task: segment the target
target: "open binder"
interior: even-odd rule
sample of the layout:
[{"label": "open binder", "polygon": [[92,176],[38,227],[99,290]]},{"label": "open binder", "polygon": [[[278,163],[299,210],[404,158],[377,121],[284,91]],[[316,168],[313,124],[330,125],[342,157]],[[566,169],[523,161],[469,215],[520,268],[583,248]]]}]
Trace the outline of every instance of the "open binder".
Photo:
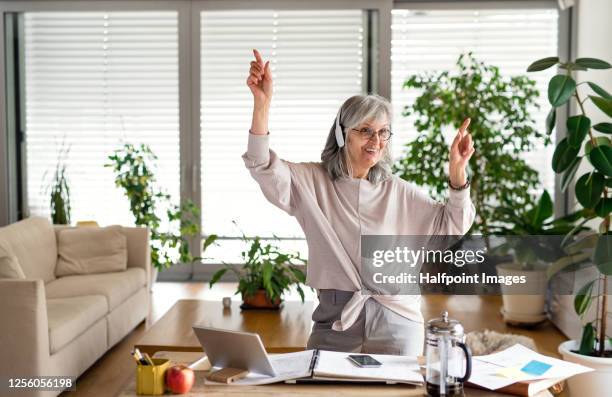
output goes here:
[{"label": "open binder", "polygon": [[[255,373],[251,373],[245,378],[235,381],[231,385],[260,385],[281,382],[323,381],[358,382],[375,382],[402,383],[418,385],[423,384],[423,378],[419,371],[419,366],[416,357],[375,354],[370,355],[383,364],[379,368],[361,368],[352,363],[348,358],[349,352],[336,352],[316,349],[292,353],[270,355],[269,359],[277,374],[272,376]],[[207,380],[206,383],[214,383]]]}]

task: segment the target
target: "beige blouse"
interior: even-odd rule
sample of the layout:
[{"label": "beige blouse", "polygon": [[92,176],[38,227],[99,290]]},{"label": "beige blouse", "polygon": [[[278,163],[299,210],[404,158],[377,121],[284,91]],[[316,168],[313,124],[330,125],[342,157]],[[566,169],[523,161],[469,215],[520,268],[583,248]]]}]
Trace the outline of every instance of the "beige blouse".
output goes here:
[{"label": "beige blouse", "polygon": [[423,322],[420,306],[420,296],[410,295],[367,295],[361,293],[362,285],[360,274],[360,251],[361,235],[464,235],[474,222],[475,209],[471,201],[469,189],[458,191],[449,189],[449,198],[446,204],[435,201],[417,189],[414,185],[395,176],[376,184],[364,179],[348,178],[333,181],[321,163],[293,163],[280,159],[275,152],[269,149],[269,135],[258,135],[249,133],[247,152],[242,157],[246,166],[268,200],[297,219],[305,234],[308,246],[307,284],[315,289],[335,289],[355,292],[352,298],[346,305],[339,320],[332,325],[334,330],[345,330],[353,324],[368,299],[372,298],[389,309],[413,321]]}]

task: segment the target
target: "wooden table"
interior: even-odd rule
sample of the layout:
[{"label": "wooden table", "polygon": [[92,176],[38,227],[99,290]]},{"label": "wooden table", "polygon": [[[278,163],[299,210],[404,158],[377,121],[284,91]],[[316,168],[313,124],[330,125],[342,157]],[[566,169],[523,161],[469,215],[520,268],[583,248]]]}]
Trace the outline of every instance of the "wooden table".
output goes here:
[{"label": "wooden table", "polygon": [[[311,328],[311,318],[314,302],[285,302],[282,311],[240,311],[239,302],[232,302],[232,309],[223,309],[220,301],[180,300],[158,321],[135,346],[151,355],[158,351],[203,351],[190,326],[194,324],[259,333],[268,352],[276,353],[304,350]],[[452,318],[459,320],[465,328],[466,332],[487,329],[505,333],[514,333],[532,337],[541,353],[558,357],[557,345],[566,339],[552,324],[547,323],[531,329],[522,329],[509,326],[504,323],[499,312],[501,305],[501,296],[453,296],[432,295],[423,297],[422,311],[426,320],[440,315],[443,310],[447,310]],[[196,372],[196,383],[188,396],[229,397],[246,395],[255,396],[325,396],[329,395],[344,396],[424,396],[423,389],[405,385],[298,385],[280,384],[261,386],[205,386],[202,378],[206,373]],[[488,391],[466,388],[465,397],[499,397],[507,395]],[[136,397],[134,376],[119,397]]]},{"label": "wooden table", "polygon": [[199,325],[245,332],[258,333],[267,351],[271,353],[279,353],[300,351],[305,349],[311,329],[312,320],[313,302],[284,302],[281,310],[253,310],[241,311],[239,302],[232,302],[231,308],[224,309],[221,302],[217,301],[189,300],[179,300],[134,346],[151,355],[158,351],[203,351],[192,329],[192,325]]},{"label": "wooden table", "polygon": [[[232,302],[232,309],[223,309],[220,301],[179,300],[145,335],[135,346],[151,355],[160,350],[179,351],[201,351],[201,347],[191,327],[195,324],[200,324],[220,328],[259,333],[268,352],[278,353],[304,350],[311,330],[311,318],[314,302],[303,303],[294,301],[284,302],[284,307],[279,311],[240,311],[239,302]],[[501,304],[501,296],[480,296],[468,295],[458,296],[430,295],[423,297],[422,312],[425,320],[440,316],[442,310],[447,310],[451,317],[461,322],[467,332],[487,329],[503,333],[513,333],[532,337],[540,353],[560,358],[557,348],[559,344],[567,339],[549,322],[530,329],[517,328],[505,324],[499,312]]]},{"label": "wooden table", "polygon": [[[325,397],[329,396],[342,397],[362,396],[367,397],[417,397],[425,396],[424,388],[407,385],[379,385],[339,384],[332,385],[314,384],[279,384],[255,386],[213,386],[204,384],[204,377],[207,373],[197,371],[196,376],[196,381],[191,391],[184,396],[193,397],[235,397],[239,396],[260,397],[311,397]],[[465,397],[506,397],[510,395],[470,388],[465,388]],[[135,376],[131,381],[117,397],[137,397],[135,383]]]}]

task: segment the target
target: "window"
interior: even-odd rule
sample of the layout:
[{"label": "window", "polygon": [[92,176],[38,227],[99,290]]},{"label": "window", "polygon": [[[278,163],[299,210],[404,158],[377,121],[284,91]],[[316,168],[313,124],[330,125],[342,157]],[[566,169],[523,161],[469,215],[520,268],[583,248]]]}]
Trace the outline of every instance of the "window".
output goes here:
[{"label": "window", "polygon": [[[409,92],[401,89],[406,76],[429,70],[452,70],[456,60],[461,52],[472,51],[477,58],[500,68],[501,72],[508,75],[525,74],[527,66],[537,59],[557,54],[557,11],[532,9],[524,10],[398,10],[392,11],[392,100],[394,107],[394,131],[398,133],[394,150],[398,156],[403,150],[403,144],[416,136],[411,119],[401,116],[404,106],[414,101],[417,93],[413,90]],[[540,173],[540,178],[544,186],[550,193],[554,192],[554,173],[550,166],[554,149],[554,143],[544,148],[543,142],[537,142],[535,150],[524,154],[526,161]],[[546,116],[550,107],[547,100],[547,83],[556,71],[552,68],[544,72],[528,74],[536,82],[540,95],[540,110],[534,109],[533,115],[538,128],[544,129]]]},{"label": "window", "polygon": [[[214,233],[222,237],[220,247],[208,250],[204,255],[215,259],[206,262],[239,261],[241,230],[248,236],[279,237],[283,248],[298,249],[306,256],[306,244],[297,221],[268,202],[240,159],[246,148],[253,98],[245,84],[253,48],[258,48],[271,63],[276,87],[270,118],[271,146],[283,159],[291,161],[318,161],[338,108],[345,99],[377,85],[385,92],[390,78],[395,116],[393,126],[395,156],[403,151],[402,144],[415,135],[411,120],[401,116],[403,106],[412,101],[414,93],[401,90],[405,77],[421,71],[452,68],[459,53],[471,49],[477,57],[500,67],[506,74],[525,73],[525,67],[536,58],[557,53],[558,12],[554,9],[436,10],[392,10],[391,53],[387,44],[389,25],[378,25],[376,15],[386,20],[389,4],[372,6],[372,10],[348,9],[269,10],[252,7],[228,10],[219,2],[160,2],[143,7],[139,2],[110,2],[108,12],[90,10],[89,2],[78,1],[73,9],[60,2],[6,2],[5,11],[24,16],[24,76],[20,76],[25,90],[27,203],[31,214],[49,216],[49,194],[46,190],[54,171],[62,145],[69,147],[67,175],[70,183],[73,221],[94,219],[101,224],[130,224],[134,221],[122,190],[115,187],[112,170],[104,167],[108,156],[125,142],[149,144],[158,157],[157,181],[175,198],[175,202],[201,196],[203,235]],[[525,155],[532,166],[540,171],[545,187],[552,191],[554,176],[549,166],[554,147],[539,148]],[[542,129],[547,110],[546,83],[555,70],[529,75],[539,83],[542,108],[533,115]],[[181,190],[181,164],[185,180],[199,165],[201,178]],[[193,73],[200,73],[199,99],[189,86]],[[375,57],[384,60],[391,56],[392,69],[390,76],[385,63],[377,65]],[[200,126],[190,122],[200,105]]]},{"label": "window", "polygon": [[128,203],[121,189],[115,188],[113,171],[104,167],[108,156],[125,142],[149,144],[158,158],[156,179],[178,202],[179,196],[178,48],[177,13],[173,11],[160,12],[25,12],[25,69],[28,201],[31,214],[45,216],[49,215],[49,199],[45,190],[54,172],[60,148],[70,148],[67,160],[67,175],[70,185],[73,222],[81,220],[95,220],[102,224],[134,224]]},{"label": "window", "polygon": [[[341,103],[350,96],[362,93],[364,52],[363,12],[359,10],[335,11],[206,11],[201,14],[201,112],[202,206],[203,231],[232,238],[240,235],[240,229],[248,236],[291,238],[304,238],[296,220],[268,202],[244,166],[241,156],[246,150],[252,112],[252,97],[246,83],[253,48],[258,48],[265,59],[270,59],[274,80],[274,96],[270,117],[271,147],[281,158],[291,161],[318,161],[328,133]],[[234,256],[228,259],[228,252],[239,254],[234,241],[226,240],[220,248],[207,251],[206,255],[218,259],[239,260]],[[305,242],[285,240],[283,247],[300,249],[306,258]],[[239,230],[231,223],[237,219]]]}]

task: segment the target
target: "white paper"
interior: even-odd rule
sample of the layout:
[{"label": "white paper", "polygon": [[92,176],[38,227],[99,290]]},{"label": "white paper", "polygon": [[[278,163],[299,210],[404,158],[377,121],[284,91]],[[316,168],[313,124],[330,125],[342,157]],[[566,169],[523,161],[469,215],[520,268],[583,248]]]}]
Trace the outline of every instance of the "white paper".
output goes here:
[{"label": "white paper", "polygon": [[[275,383],[310,376],[310,365],[313,355],[313,350],[299,352],[282,354],[269,355],[268,357],[276,373],[276,376],[270,376],[251,372],[244,378],[235,381],[230,385],[259,385]],[[205,380],[205,384],[221,384],[219,383]],[[221,368],[213,367],[213,371]]]},{"label": "white paper", "polygon": [[[484,356],[473,357],[472,375],[469,380],[470,382],[489,389],[495,390],[521,381],[560,378],[564,379],[576,375],[594,370],[593,369],[577,364],[565,361],[537,353],[519,344],[515,345],[503,351]],[[552,366],[542,375],[532,375],[525,373],[522,377],[507,378],[497,374],[501,368],[522,368],[532,360],[536,360]]]},{"label": "white paper", "polygon": [[522,380],[532,379],[530,375],[525,374],[525,379],[512,379],[496,374],[503,367],[483,361],[478,360],[477,357],[473,357],[472,364],[472,372],[468,382],[487,388],[491,390],[495,390],[515,383]]},{"label": "white paper", "polygon": [[356,353],[321,351],[314,373],[315,377],[320,378],[350,379],[371,380],[378,380],[418,384],[423,384],[423,378],[419,371],[419,367],[416,357],[392,355],[371,354],[370,356],[382,363],[382,366],[375,368],[363,368],[356,366],[353,362],[348,359],[348,355]]}]

